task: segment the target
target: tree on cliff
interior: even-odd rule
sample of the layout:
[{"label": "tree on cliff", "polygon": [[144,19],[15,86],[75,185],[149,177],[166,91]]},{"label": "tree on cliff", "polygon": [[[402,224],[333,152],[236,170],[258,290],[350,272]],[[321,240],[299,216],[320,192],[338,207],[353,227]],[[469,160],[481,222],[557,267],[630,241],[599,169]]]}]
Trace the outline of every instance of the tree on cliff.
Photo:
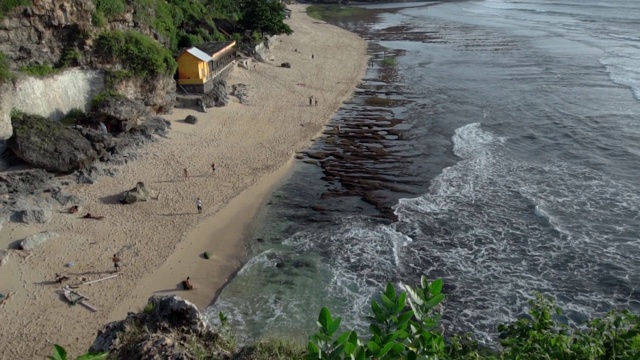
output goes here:
[{"label": "tree on cliff", "polygon": [[277,1],[267,0],[243,0],[240,7],[242,14],[242,24],[245,29],[252,29],[261,32],[264,36],[264,33],[273,34],[285,34],[289,35],[293,33],[292,29],[288,25],[284,23],[285,15],[285,6],[281,3]]}]

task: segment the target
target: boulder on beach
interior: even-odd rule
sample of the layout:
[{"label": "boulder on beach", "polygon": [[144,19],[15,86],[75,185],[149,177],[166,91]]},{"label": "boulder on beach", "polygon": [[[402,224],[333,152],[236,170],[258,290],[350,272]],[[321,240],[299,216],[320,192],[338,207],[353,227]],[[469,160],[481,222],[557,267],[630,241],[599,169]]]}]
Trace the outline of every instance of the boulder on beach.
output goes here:
[{"label": "boulder on beach", "polygon": [[205,94],[202,99],[203,103],[206,107],[220,107],[228,105],[229,101],[229,98],[227,90],[227,83],[222,79],[215,80],[213,84],[212,90]]},{"label": "boulder on beach", "polygon": [[110,96],[105,96],[100,102],[96,104],[93,110],[93,115],[101,121],[108,121],[115,120],[121,123],[122,131],[126,132],[137,125],[140,118],[149,114],[145,106],[139,102],[132,100],[120,95],[115,94]]},{"label": "boulder on beach", "polygon": [[198,118],[192,115],[188,115],[184,120],[185,123],[192,124],[196,124],[198,122]]},{"label": "boulder on beach", "polygon": [[18,158],[36,167],[50,171],[67,173],[77,169],[87,167],[97,159],[98,155],[88,140],[76,131],[67,128],[59,122],[35,115],[20,114],[12,116],[13,135],[6,144]]},{"label": "boulder on beach", "polygon": [[52,219],[52,213],[50,210],[40,209],[30,209],[26,210],[23,210],[18,213],[22,222],[31,224],[32,223],[38,223],[42,224],[47,223]]},{"label": "boulder on beach", "polygon": [[32,250],[37,247],[50,240],[59,236],[57,233],[48,231],[43,232],[31,235],[23,239],[20,243],[20,249],[25,250]]},{"label": "boulder on beach", "polygon": [[284,68],[291,68],[291,64],[289,62],[285,62],[281,64],[281,67]]},{"label": "boulder on beach", "polygon": [[148,190],[143,182],[137,182],[136,187],[124,193],[121,201],[128,204],[133,204],[138,202],[147,201],[151,198],[150,190]]}]

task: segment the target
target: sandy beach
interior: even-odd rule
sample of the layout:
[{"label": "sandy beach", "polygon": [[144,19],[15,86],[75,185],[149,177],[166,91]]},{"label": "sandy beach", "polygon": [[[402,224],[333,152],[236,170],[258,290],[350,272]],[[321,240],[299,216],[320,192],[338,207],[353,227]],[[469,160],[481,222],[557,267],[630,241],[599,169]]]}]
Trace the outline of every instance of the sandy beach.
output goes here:
[{"label": "sandy beach", "polygon": [[[280,37],[266,62],[247,69],[236,67],[228,79],[229,90],[233,84],[249,85],[249,104],[241,104],[235,97],[227,107],[210,109],[207,113],[190,109],[176,109],[166,118],[173,123],[168,138],[161,138],[139,151],[140,159],[118,168],[117,177],[104,177],[96,184],[70,186],[64,190],[83,198],[80,214],[55,213],[51,223],[42,225],[8,223],[0,230],[0,250],[28,235],[42,231],[54,231],[61,235],[38,248],[27,259],[13,251],[8,263],[0,268],[0,292],[13,292],[13,296],[0,306],[0,354],[3,359],[34,359],[49,356],[54,342],[65,346],[73,357],[87,350],[99,329],[109,321],[121,319],[130,311],[140,311],[152,294],[177,295],[194,302],[202,311],[244,261],[244,240],[253,220],[268,195],[290,171],[295,152],[306,149],[344,100],[348,99],[365,72],[367,59],[365,41],[354,34],[306,16],[303,5],[289,5],[294,14],[288,22],[294,31],[293,35]],[[71,307],[56,292],[61,286],[52,282],[55,272],[65,273],[74,282],[83,278],[94,280],[113,274],[111,256],[117,253],[123,263],[117,278],[78,288],[99,311],[93,313],[79,305]],[[161,195],[157,200],[130,205],[118,204],[119,195],[140,181]],[[177,286],[188,275],[198,290],[186,293]],[[79,218],[87,212],[106,217],[101,221]],[[195,126],[181,121],[188,115],[195,115],[199,120]],[[195,202],[199,196],[205,206],[202,214],[197,214]],[[318,99],[318,106],[309,106],[310,95]],[[213,257],[207,261],[200,255],[208,250]],[[278,67],[283,62],[291,62],[292,69]],[[187,180],[183,177],[182,168],[188,168],[190,175]],[[213,161],[216,165],[215,173],[210,169]],[[73,267],[64,266],[73,261]]]}]

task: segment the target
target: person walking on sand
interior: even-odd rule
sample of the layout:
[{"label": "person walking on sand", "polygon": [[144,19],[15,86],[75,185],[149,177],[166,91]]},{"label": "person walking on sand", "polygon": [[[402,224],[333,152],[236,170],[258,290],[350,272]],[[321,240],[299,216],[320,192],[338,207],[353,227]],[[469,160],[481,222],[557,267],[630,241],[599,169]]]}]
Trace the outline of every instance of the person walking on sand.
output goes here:
[{"label": "person walking on sand", "polygon": [[120,266],[119,262],[121,261],[117,256],[115,253],[112,258],[112,261],[114,265],[116,273],[117,271],[118,273]]},{"label": "person walking on sand", "polygon": [[313,105],[313,96],[310,96],[309,99],[309,104],[310,106]]},{"label": "person walking on sand", "polygon": [[319,99],[315,98],[315,106],[319,105],[318,104],[318,100]]},{"label": "person walking on sand", "polygon": [[311,55],[312,61],[314,58],[314,54]]},{"label": "person walking on sand", "polygon": [[197,210],[199,214],[202,212],[202,208],[203,204],[201,200],[199,199],[201,198],[197,198],[196,203]]},{"label": "person walking on sand", "polygon": [[212,162],[211,167],[213,173],[215,173],[215,164],[216,163]]},{"label": "person walking on sand", "polygon": [[184,168],[183,171],[183,173],[185,180],[188,179],[189,175],[188,169],[186,168]]}]

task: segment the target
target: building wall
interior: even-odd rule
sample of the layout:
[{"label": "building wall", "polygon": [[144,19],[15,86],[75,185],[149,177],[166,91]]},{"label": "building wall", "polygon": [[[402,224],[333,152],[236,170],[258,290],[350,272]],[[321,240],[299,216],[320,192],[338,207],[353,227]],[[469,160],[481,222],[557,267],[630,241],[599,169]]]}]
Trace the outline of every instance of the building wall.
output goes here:
[{"label": "building wall", "polygon": [[179,79],[200,79],[201,70],[204,63],[190,54],[188,53],[184,53],[176,60],[178,64],[178,75]]}]

